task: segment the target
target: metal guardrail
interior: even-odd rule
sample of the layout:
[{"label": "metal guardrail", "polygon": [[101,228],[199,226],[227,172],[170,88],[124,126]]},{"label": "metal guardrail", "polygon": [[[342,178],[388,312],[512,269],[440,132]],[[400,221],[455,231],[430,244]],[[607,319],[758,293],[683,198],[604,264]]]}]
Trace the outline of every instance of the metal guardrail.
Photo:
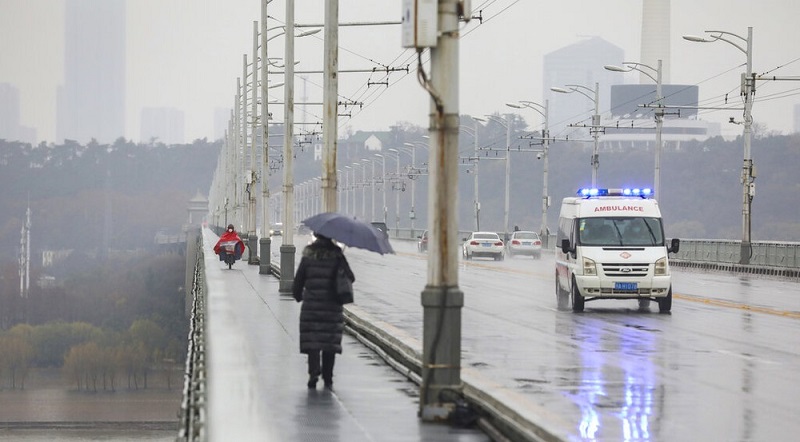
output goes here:
[{"label": "metal guardrail", "polygon": [[[206,309],[205,302],[206,296],[204,258],[203,247],[198,247],[192,286],[192,305],[190,319],[190,327],[188,337],[188,347],[184,377],[183,397],[181,405],[178,442],[206,441],[206,363],[205,340],[205,315]],[[202,237],[197,240],[202,242]]]},{"label": "metal guardrail", "polygon": [[790,278],[800,278],[800,243],[790,242],[751,242],[751,253],[749,264],[740,264],[741,252],[741,242],[734,240],[681,240],[680,250],[670,260],[671,264],[680,267],[695,268]]},{"label": "metal guardrail", "polygon": [[[671,255],[670,263],[678,267],[695,268],[793,278],[800,278],[800,243],[772,241],[751,243],[752,251],[749,264],[745,265],[739,264],[741,251],[741,241],[735,240],[701,239],[681,239],[680,248],[678,253]],[[415,241],[426,229],[399,229],[389,228],[389,234],[394,239]],[[553,251],[556,245],[555,235],[549,235],[547,239],[543,241],[545,250]],[[458,238],[464,238],[469,235],[470,231],[458,231]]]}]

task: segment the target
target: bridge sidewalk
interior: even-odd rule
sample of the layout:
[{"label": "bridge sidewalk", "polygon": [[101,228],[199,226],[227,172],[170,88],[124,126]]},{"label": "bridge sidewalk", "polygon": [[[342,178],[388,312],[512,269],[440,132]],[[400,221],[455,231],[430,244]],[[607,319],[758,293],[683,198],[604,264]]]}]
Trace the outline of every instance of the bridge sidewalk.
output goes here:
[{"label": "bridge sidewalk", "polygon": [[299,353],[298,324],[300,306],[292,297],[279,294],[279,282],[274,276],[260,275],[257,267],[239,260],[230,271],[211,250],[218,237],[208,230],[204,230],[205,271],[207,284],[208,429],[209,441],[486,441],[488,437],[479,431],[459,429],[440,424],[424,423],[417,417],[418,387],[384,364],[380,358],[349,335],[344,335],[343,354],[337,356],[334,374],[334,391],[324,390],[320,381],[318,389],[307,389],[306,356]]}]

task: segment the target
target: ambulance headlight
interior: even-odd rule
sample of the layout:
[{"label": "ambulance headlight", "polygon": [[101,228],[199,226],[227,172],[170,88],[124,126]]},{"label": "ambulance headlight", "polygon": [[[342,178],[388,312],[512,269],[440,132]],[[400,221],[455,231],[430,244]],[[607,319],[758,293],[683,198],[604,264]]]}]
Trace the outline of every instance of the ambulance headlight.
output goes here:
[{"label": "ambulance headlight", "polygon": [[667,258],[665,257],[660,259],[655,262],[654,271],[654,275],[657,276],[664,276],[668,275],[668,271]]},{"label": "ambulance headlight", "polygon": [[583,274],[586,276],[596,276],[597,274],[596,264],[594,260],[584,257],[583,258]]}]

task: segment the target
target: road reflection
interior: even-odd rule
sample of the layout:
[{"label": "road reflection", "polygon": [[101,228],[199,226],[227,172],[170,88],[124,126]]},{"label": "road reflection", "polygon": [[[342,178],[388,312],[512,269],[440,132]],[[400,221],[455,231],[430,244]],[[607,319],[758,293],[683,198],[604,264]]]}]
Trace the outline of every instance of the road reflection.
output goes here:
[{"label": "road reflection", "polygon": [[657,351],[657,332],[637,325],[627,324],[621,327],[617,324],[607,323],[603,318],[607,313],[577,315],[567,312],[557,315],[556,332],[561,336],[569,336],[574,345],[567,351],[573,354],[564,394],[580,408],[580,420],[576,425],[582,440],[608,440],[645,441],[654,439],[654,430],[664,398],[664,388],[656,383],[655,365],[651,359]]}]

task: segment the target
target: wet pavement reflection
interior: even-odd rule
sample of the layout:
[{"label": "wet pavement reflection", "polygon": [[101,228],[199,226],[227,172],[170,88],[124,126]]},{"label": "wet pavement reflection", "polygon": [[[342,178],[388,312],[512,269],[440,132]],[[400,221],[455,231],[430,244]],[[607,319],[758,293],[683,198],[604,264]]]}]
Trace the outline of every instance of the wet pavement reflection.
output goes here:
[{"label": "wet pavement reflection", "polygon": [[[800,432],[797,399],[800,395],[800,306],[797,282],[711,273],[673,270],[674,299],[672,314],[659,314],[656,304],[641,309],[635,301],[604,300],[587,303],[584,314],[556,310],[553,258],[545,255],[542,260],[510,259],[500,263],[484,260],[460,263],[459,285],[466,295],[462,318],[462,366],[490,379],[501,387],[523,395],[532,409],[543,409],[558,416],[574,439],[605,441],[711,440],[794,440]],[[399,255],[377,260],[353,250],[348,252],[357,275],[358,305],[419,340],[421,336],[419,296],[425,279],[395,278],[399,274],[424,274],[426,255],[393,243]],[[384,283],[389,277],[394,283],[389,287]]]}]

